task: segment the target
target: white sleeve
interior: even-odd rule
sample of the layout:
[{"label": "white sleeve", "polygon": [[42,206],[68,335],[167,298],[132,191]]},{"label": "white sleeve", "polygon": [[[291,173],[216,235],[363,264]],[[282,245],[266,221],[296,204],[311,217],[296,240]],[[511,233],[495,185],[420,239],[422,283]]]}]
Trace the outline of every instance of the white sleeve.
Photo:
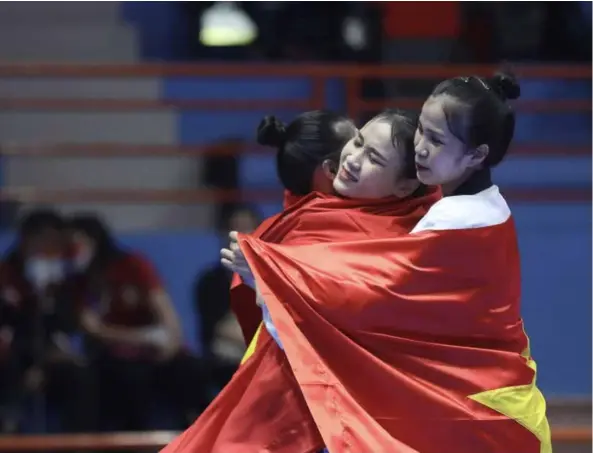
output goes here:
[{"label": "white sleeve", "polygon": [[281,342],[276,328],[273,322],[270,314],[267,308],[261,295],[256,286],[256,301],[258,305],[262,308],[263,322],[265,327],[268,332],[282,350],[284,350],[283,346]]}]

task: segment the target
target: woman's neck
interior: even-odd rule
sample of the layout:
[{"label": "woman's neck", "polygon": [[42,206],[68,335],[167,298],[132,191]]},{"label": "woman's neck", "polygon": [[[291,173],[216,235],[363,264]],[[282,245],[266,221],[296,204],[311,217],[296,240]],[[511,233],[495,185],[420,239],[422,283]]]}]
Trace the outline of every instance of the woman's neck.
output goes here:
[{"label": "woman's neck", "polygon": [[489,168],[482,168],[465,175],[456,181],[442,185],[443,196],[462,195],[472,195],[482,191],[492,186],[491,172]]}]

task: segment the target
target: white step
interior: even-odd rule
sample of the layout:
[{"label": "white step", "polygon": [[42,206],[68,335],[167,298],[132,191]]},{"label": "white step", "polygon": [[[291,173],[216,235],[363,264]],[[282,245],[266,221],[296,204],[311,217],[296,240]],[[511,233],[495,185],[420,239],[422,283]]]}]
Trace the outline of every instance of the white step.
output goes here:
[{"label": "white step", "polygon": [[[7,187],[34,187],[38,189],[52,189],[103,188],[107,189],[120,188],[145,189],[158,188],[170,190],[196,188],[201,174],[201,159],[176,157],[172,158],[39,158],[9,158],[3,161],[3,178]],[[118,230],[144,230],[168,228],[184,228],[199,229],[211,226],[213,205],[209,203],[190,205],[164,204],[157,205],[149,204],[132,205],[128,204],[98,204],[79,203],[56,205],[67,213],[92,210],[101,214]]]},{"label": "white step", "polygon": [[134,78],[116,79],[74,78],[70,79],[66,78],[55,79],[51,78],[3,78],[0,82],[0,98],[73,98],[96,99],[158,99],[161,89],[161,81],[156,78]]},{"label": "white step", "polygon": [[[3,179],[8,187],[64,188],[135,188],[191,189],[199,186],[202,159],[175,157],[169,158],[40,158],[4,157],[3,162]],[[0,135],[5,143],[108,142],[163,144],[175,144],[177,134],[175,112],[91,113],[24,113],[1,112],[0,117]],[[57,205],[69,211],[95,210],[104,216],[119,230],[173,228],[204,228],[211,225],[213,205],[203,204],[195,206],[168,204],[160,205],[78,204],[74,205]]]},{"label": "white step", "polygon": [[0,60],[4,60],[16,62],[31,61],[50,61],[55,63],[66,62],[106,62],[119,63],[136,61],[139,49],[138,36],[134,27],[126,25],[77,25],[42,25],[33,29],[25,26],[6,26],[0,27]]},{"label": "white step", "polygon": [[0,6],[0,25],[57,23],[95,23],[114,24],[120,21],[120,2],[76,1],[47,1],[41,2],[1,1]]},{"label": "white step", "polygon": [[[107,221],[111,228],[118,232],[136,232],[166,230],[211,230],[214,226],[216,208],[214,204],[186,205],[182,206],[174,205],[160,205],[90,204],[56,204],[51,206],[66,215],[81,213],[95,213]],[[38,205],[29,204],[19,206],[17,216],[21,215],[25,212],[40,207],[47,207],[47,205]]]},{"label": "white step", "polygon": [[[216,209],[214,204],[202,204],[193,206],[185,205],[112,205],[98,204],[93,205],[87,204],[74,205],[55,205],[65,215],[93,211],[108,221],[110,226],[116,231],[128,231],[135,232],[161,230],[204,230],[213,228]],[[196,253],[201,252],[196,249]]]},{"label": "white step", "polygon": [[192,189],[196,187],[200,176],[200,160],[193,157],[173,157],[169,158],[157,157],[122,158],[115,157],[105,158],[69,158],[7,157],[3,159],[4,183],[10,186],[24,186],[50,189],[87,188],[103,188],[164,189]]},{"label": "white step", "polygon": [[4,143],[45,143],[66,142],[77,143],[100,142],[116,142],[150,144],[176,144],[177,130],[176,113],[171,111],[145,112],[104,112],[100,113],[92,112],[47,112],[1,111],[0,116],[0,140]]}]

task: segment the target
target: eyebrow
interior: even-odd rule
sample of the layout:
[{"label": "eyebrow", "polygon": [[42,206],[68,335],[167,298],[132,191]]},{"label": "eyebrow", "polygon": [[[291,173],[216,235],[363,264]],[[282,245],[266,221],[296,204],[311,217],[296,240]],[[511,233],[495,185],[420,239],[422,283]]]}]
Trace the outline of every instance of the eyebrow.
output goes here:
[{"label": "eyebrow", "polygon": [[365,147],[368,151],[370,153],[380,158],[380,160],[384,161],[385,163],[387,160],[387,158],[375,148],[372,146],[365,146]]},{"label": "eyebrow", "polygon": [[441,132],[433,129],[429,127],[427,129],[425,126],[420,119],[418,122],[419,127],[425,132],[427,131],[435,137],[435,138],[443,140],[445,139],[445,135]]}]

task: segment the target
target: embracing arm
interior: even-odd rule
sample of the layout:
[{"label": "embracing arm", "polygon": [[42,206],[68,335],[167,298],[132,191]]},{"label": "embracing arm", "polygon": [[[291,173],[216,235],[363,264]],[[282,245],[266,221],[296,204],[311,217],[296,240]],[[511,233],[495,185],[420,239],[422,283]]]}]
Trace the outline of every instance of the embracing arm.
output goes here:
[{"label": "embracing arm", "polygon": [[264,302],[264,299],[259,289],[254,276],[237,242],[237,233],[233,232],[230,236],[231,242],[228,249],[221,250],[221,263],[228,269],[241,275],[243,281],[255,290],[256,294],[256,303],[261,308],[263,321],[266,329],[276,342],[279,347],[283,349],[283,347],[276,329],[274,325],[269,311]]},{"label": "embracing arm", "polygon": [[[276,245],[241,236],[239,242],[267,306],[276,315],[274,306],[281,305],[289,309],[298,325],[307,317],[314,316],[340,329],[371,330],[384,329],[419,332],[423,331],[438,335],[446,335],[461,331],[471,335],[485,335],[476,328],[497,330],[500,326],[497,322],[509,323],[517,316],[515,303],[519,289],[519,262],[514,227],[510,224],[494,227],[447,231],[430,231],[394,238],[299,246]],[[460,327],[454,320],[466,324]]]}]

